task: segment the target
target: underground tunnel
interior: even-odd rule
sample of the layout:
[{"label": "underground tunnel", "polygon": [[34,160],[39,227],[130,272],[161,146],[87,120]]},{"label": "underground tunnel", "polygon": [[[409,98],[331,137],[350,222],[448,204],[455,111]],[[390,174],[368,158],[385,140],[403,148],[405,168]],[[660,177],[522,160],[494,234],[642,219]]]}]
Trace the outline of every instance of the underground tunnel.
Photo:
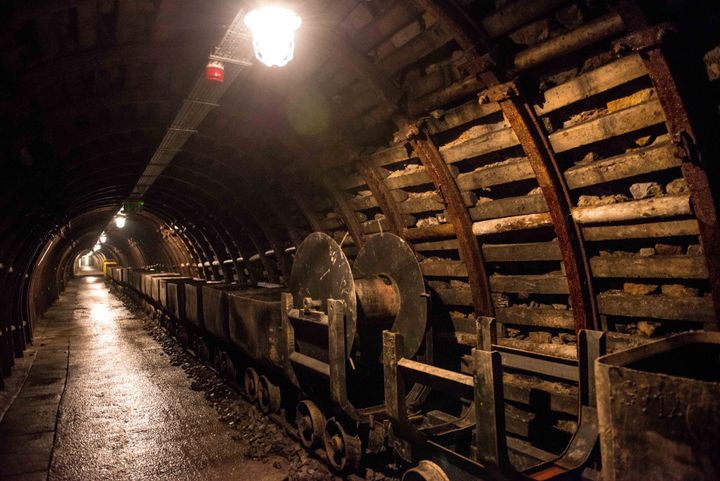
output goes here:
[{"label": "underground tunnel", "polygon": [[0,112],[0,480],[523,481],[720,480],[720,229],[717,218],[720,105],[720,3],[708,0],[6,0],[1,4]]}]

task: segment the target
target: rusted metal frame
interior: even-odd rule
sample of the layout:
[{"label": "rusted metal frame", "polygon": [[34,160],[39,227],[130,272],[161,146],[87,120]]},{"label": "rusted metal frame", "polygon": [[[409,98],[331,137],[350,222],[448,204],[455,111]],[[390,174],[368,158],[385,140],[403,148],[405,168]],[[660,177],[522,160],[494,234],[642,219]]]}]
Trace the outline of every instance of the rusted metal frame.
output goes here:
[{"label": "rusted metal frame", "polygon": [[516,135],[531,165],[548,207],[554,230],[559,242],[565,271],[576,330],[600,327],[600,319],[592,286],[592,277],[580,227],[574,222],[571,214],[572,202],[562,171],[558,165],[552,147],[544,130],[542,122],[536,114],[532,106],[521,97],[521,92],[514,81],[491,88],[487,93],[487,100],[498,102],[505,116]]},{"label": "rusted metal frame", "polygon": [[344,221],[347,228],[348,232],[354,241],[356,246],[361,246],[364,242],[364,236],[361,225],[354,211],[349,206],[347,201],[342,192],[341,192],[327,179],[323,179],[322,181],[327,193],[340,212],[339,212]]},{"label": "rusted metal frame", "polygon": [[472,221],[454,177],[437,147],[426,129],[413,125],[401,130],[396,136],[396,140],[407,142],[424,166],[445,203],[449,222],[455,227],[455,231],[458,242],[458,249],[460,257],[466,266],[475,314],[483,316],[494,316],[494,311],[488,279],[484,261],[477,238],[472,231]]},{"label": "rusted metal frame", "polygon": [[391,230],[401,237],[405,238],[405,225],[403,217],[391,192],[385,183],[378,170],[367,157],[361,157],[356,163],[356,167],[358,171],[365,180],[368,187],[372,192],[382,212],[383,212]]},{"label": "rusted metal frame", "polygon": [[664,112],[667,129],[682,156],[681,171],[689,187],[694,213],[699,226],[699,239],[702,247],[710,285],[716,321],[704,324],[706,329],[720,330],[720,227],[711,184],[704,164],[709,157],[703,157],[703,150],[707,148],[707,142],[698,139],[698,132],[689,114],[686,102],[681,93],[676,80],[676,73],[669,61],[666,50],[668,35],[672,33],[673,25],[665,24],[645,28],[647,24],[644,16],[635,5],[635,1],[619,2],[618,13],[622,15],[629,29],[642,29],[631,34],[615,43],[616,50],[632,50],[639,53],[654,87]]},{"label": "rusted metal frame", "polygon": [[[462,10],[451,2],[449,6],[440,4],[435,0],[415,0],[443,21],[470,61],[471,70],[490,88],[486,99],[498,102],[529,159],[550,211],[556,234],[560,243],[575,322],[576,330],[599,325],[600,316],[597,311],[589,265],[580,229],[569,214],[572,203],[562,173],[555,160],[554,154],[542,124],[531,105],[526,101],[514,82],[509,84],[500,84],[507,74],[498,70],[498,50],[485,33],[471,20],[461,14]],[[477,47],[482,46],[483,52]]]}]

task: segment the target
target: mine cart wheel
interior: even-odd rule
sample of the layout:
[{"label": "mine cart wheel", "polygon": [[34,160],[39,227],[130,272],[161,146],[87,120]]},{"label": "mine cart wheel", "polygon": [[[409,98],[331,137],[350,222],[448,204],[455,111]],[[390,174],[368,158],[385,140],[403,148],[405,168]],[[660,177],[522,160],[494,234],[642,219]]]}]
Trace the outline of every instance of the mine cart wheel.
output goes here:
[{"label": "mine cart wheel", "polygon": [[402,478],[402,481],[450,481],[449,478],[441,468],[436,464],[427,460],[421,460],[417,466],[405,472]]},{"label": "mine cart wheel", "polygon": [[246,368],[244,376],[244,391],[246,396],[251,402],[255,402],[258,398],[259,380],[259,376],[256,370],[252,368]]},{"label": "mine cart wheel", "polygon": [[299,401],[296,411],[296,424],[301,444],[307,449],[315,447],[323,438],[324,430],[326,421],[323,414],[314,402],[307,400]]},{"label": "mine cart wheel", "polygon": [[327,421],[324,431],[323,438],[324,446],[326,451],[328,462],[335,471],[344,472],[357,470],[360,464],[362,452],[362,447],[360,438],[356,435],[349,435],[338,422],[334,418]]},{"label": "mine cart wheel", "polygon": [[259,386],[257,394],[258,403],[261,410],[264,414],[274,413],[278,411],[280,407],[281,397],[280,388],[269,380],[266,376],[262,375],[259,380]]}]

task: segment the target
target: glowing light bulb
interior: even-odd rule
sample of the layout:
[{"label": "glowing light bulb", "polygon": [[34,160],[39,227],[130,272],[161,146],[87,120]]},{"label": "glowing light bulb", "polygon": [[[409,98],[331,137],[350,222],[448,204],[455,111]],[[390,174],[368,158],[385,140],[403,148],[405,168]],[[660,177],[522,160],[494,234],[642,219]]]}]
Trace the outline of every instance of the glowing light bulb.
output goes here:
[{"label": "glowing light bulb", "polygon": [[103,232],[99,237],[100,244],[101,243],[105,243],[107,239],[107,235]]},{"label": "glowing light bulb", "polygon": [[275,6],[268,6],[253,10],[245,16],[244,21],[253,34],[253,46],[257,59],[269,67],[276,66],[280,67],[284,66],[293,59],[295,43],[295,32],[302,24],[301,18],[291,10]]},{"label": "glowing light bulb", "polygon": [[119,216],[117,217],[115,217],[115,223],[118,228],[122,228],[125,226],[126,222],[126,221],[125,217]]},{"label": "glowing light bulb", "polygon": [[96,244],[95,244],[93,248],[93,252],[96,252],[100,250],[101,249],[101,245],[98,243]]}]

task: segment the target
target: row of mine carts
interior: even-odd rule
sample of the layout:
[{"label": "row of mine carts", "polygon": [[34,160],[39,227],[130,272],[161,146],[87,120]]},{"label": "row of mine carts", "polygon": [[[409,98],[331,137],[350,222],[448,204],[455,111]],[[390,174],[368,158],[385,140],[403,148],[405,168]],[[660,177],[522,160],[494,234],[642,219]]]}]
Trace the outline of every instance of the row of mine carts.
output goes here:
[{"label": "row of mine carts", "polygon": [[[476,319],[476,345],[466,357],[470,367],[463,370],[437,362],[439,345],[429,310],[430,297],[413,250],[400,237],[386,233],[370,237],[351,263],[333,238],[316,232],[305,239],[296,252],[291,278],[286,287],[268,284],[248,286],[203,280],[155,270],[109,267],[107,274],[114,288],[125,291],[160,320],[162,325],[200,358],[213,365],[230,382],[237,383],[246,397],[339,472],[354,472],[367,463],[405,465],[404,480],[600,479],[635,479],[635,464],[622,453],[622,448],[643,449],[632,432],[651,425],[654,431],[663,431],[636,401],[631,409],[598,409],[599,400],[635,399],[633,388],[613,391],[612,379],[607,379],[600,394],[596,388],[594,362],[605,354],[605,334],[597,331],[579,331],[577,359],[568,359],[508,347],[498,342],[494,318]],[[509,443],[506,433],[503,372],[524,371],[577,384],[577,427],[564,452],[555,456],[531,444]],[[657,344],[603,357],[597,370],[607,376],[634,363],[636,358],[654,356],[681,343],[710,346],[706,361],[717,364],[719,338],[703,336]],[[643,451],[643,465],[666,466],[669,458]],[[718,400],[698,409],[698,413],[716,415]],[[702,440],[702,454],[718,447],[717,435],[712,441]],[[716,449],[706,467],[720,470]],[[703,471],[688,479],[717,479]],[[719,400],[717,378],[708,391]],[[680,444],[695,444],[682,438]]]}]

